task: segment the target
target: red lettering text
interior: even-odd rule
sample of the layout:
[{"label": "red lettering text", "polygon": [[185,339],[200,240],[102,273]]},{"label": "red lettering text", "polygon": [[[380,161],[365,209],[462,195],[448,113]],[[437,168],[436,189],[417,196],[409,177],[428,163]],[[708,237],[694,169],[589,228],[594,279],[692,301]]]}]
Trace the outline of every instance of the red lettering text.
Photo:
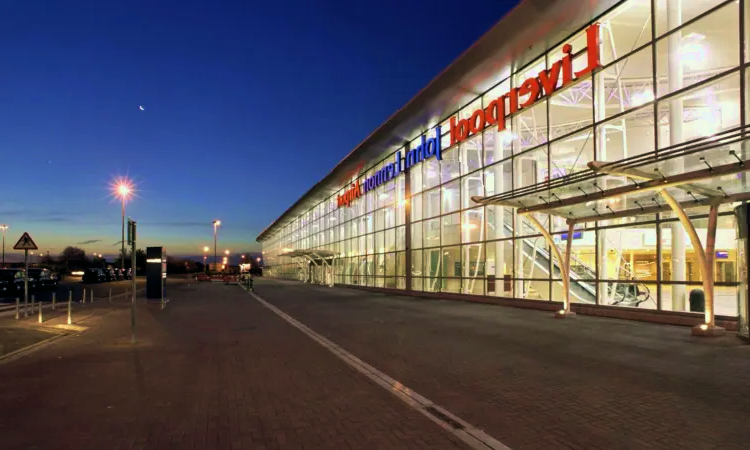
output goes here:
[{"label": "red lettering text", "polygon": [[529,78],[522,84],[518,91],[519,96],[522,97],[528,95],[528,99],[520,105],[523,109],[530,106],[537,101],[540,95],[540,89],[539,80],[536,78]]},{"label": "red lettering text", "polygon": [[[507,93],[490,102],[486,108],[475,110],[468,120],[451,117],[450,122],[450,145],[462,142],[470,136],[482,132],[485,127],[497,124],[499,131],[506,130],[505,123],[506,117],[531,106],[542,97],[550,95],[560,88],[588,74],[601,67],[600,54],[600,25],[596,23],[587,28],[586,35],[587,66],[583,69],[574,73],[572,58],[573,45],[565,44],[562,49],[563,55],[561,60],[553,63],[550,69],[541,71],[537,77],[527,79],[518,87],[514,87]],[[507,112],[505,102],[508,98]],[[559,79],[562,71],[562,80]]]}]

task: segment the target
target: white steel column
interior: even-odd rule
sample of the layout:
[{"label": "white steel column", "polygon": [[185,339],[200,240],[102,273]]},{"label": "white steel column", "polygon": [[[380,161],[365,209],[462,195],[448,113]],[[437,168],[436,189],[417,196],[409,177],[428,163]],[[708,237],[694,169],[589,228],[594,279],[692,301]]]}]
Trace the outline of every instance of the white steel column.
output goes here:
[{"label": "white steel column", "polygon": [[[524,239],[517,237],[522,234],[523,217],[516,211],[515,216],[514,236],[515,250],[514,278],[515,277],[513,297],[518,298],[525,298],[523,266],[524,260],[523,251],[524,253]],[[514,178],[513,189],[517,189],[523,186],[523,170],[522,157],[514,157],[513,162],[513,174]],[[533,274],[533,266],[534,262],[532,260],[532,276]]]},{"label": "white steel column", "polygon": [[[505,284],[503,280],[505,273],[505,241],[496,241],[487,245],[494,245],[495,265],[495,296],[513,296],[512,288],[508,295],[504,290]],[[493,208],[495,220],[495,240],[503,235],[505,226],[504,217],[504,207],[500,205],[492,205],[487,208]],[[495,164],[493,172],[494,180],[494,195],[500,194],[504,191],[505,181],[505,175],[503,165],[499,164]],[[503,140],[504,132],[500,132],[495,128],[494,137],[494,161],[499,161],[503,159]]]},{"label": "white steel column", "polygon": [[[597,243],[598,251],[596,263],[597,265],[597,275],[599,279],[606,279],[607,277],[609,246],[608,229],[597,230]],[[594,83],[595,117],[597,122],[603,120],[606,116],[606,96],[605,73],[601,72],[594,75]],[[595,159],[598,161],[608,161],[608,153],[606,131],[605,126],[598,126],[596,132],[596,152]],[[597,304],[608,304],[608,282],[600,282],[598,286]],[[606,178],[602,178],[599,182],[603,184],[602,188],[607,190],[607,182]],[[602,221],[598,221],[596,225],[602,225]],[[609,31],[611,40],[611,31]]]},{"label": "white steel column", "polygon": [[691,240],[696,257],[702,274],[705,299],[705,323],[693,328],[691,334],[701,336],[720,336],[725,333],[725,329],[715,325],[714,316],[714,302],[713,269],[715,238],[718,216],[718,203],[712,203],[710,207],[706,250],[703,246],[692,223],[680,205],[664,188],[660,193],[678,217]]},{"label": "white steel column", "polygon": [[[667,37],[668,49],[668,74],[667,81],[670,93],[683,88],[683,69],[681,54],[682,32],[678,31]],[[681,231],[679,224],[675,223],[671,228],[671,281],[686,281],[686,243],[685,236]],[[683,99],[677,98],[669,101],[669,132],[668,141],[671,146],[681,143],[683,139]],[[678,27],[682,24],[682,0],[669,0],[667,4],[667,24],[669,31]],[[673,284],[671,287],[672,311],[686,311],[686,285]],[[681,173],[684,168],[683,158],[675,158],[669,164],[671,173]],[[666,142],[666,137],[662,132],[661,136]]]}]

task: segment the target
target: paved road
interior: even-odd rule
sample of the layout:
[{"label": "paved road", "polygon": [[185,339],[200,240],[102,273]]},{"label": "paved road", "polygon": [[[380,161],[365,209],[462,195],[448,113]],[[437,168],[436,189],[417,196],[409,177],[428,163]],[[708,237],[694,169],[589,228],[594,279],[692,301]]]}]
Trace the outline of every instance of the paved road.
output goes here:
[{"label": "paved road", "polygon": [[82,324],[92,329],[0,366],[0,440],[3,450],[27,448],[60,449],[376,449],[464,449],[453,436],[382,389],[248,296],[241,288],[215,283],[172,288],[168,308],[139,305],[139,345],[129,346],[129,316],[127,310],[117,309]]},{"label": "paved road", "polygon": [[469,422],[515,450],[528,449],[750,449],[750,381],[750,347],[730,336],[715,341],[689,337],[689,329],[582,316],[569,320],[553,320],[549,313],[486,305],[375,294],[352,289],[311,286],[297,282],[256,281],[256,292],[264,299],[358,357]]}]

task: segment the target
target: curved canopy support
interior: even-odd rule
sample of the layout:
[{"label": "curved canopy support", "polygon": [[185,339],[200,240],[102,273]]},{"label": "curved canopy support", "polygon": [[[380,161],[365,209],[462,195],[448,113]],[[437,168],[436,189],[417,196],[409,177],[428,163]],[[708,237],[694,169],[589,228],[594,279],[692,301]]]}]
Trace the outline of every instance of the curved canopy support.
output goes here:
[{"label": "curved canopy support", "polygon": [[702,334],[710,330],[716,330],[720,328],[715,326],[714,300],[714,253],[718,215],[718,207],[721,199],[710,204],[706,245],[705,249],[692,223],[682,207],[667,190],[663,189],[659,192],[678,217],[690,239],[699,264],[703,281],[703,288],[705,296],[704,323],[698,327],[697,333]]},{"label": "curved canopy support", "polygon": [[563,309],[556,314],[557,317],[564,317],[572,314],[570,307],[570,286],[569,265],[572,243],[573,227],[575,226],[570,222],[568,232],[565,259],[561,254],[551,235],[546,229],[532,214],[526,216],[533,225],[538,229],[552,249],[557,259],[562,271],[562,281],[564,293]]},{"label": "curved canopy support", "polygon": [[[324,269],[329,276],[330,274],[330,283],[327,283],[329,287],[333,287],[334,286],[333,279],[333,270],[332,266],[328,263],[324,257],[320,256],[317,252],[312,252],[313,256],[320,259],[324,265]],[[322,284],[326,284],[325,280],[324,280],[320,283]]]}]

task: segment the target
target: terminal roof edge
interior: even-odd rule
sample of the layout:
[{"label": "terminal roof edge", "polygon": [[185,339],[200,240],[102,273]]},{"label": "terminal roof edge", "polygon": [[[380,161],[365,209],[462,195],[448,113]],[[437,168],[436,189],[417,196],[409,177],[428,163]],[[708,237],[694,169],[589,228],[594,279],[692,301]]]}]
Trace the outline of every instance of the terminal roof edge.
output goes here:
[{"label": "terminal roof edge", "polygon": [[261,243],[273,236],[296,217],[333,194],[360,168],[366,169],[406,142],[435,125],[501,81],[499,74],[512,63],[517,66],[523,66],[557,45],[563,40],[621,1],[615,0],[523,0],[410,100],[407,104],[397,111],[348,154],[320,181],[311,188],[281,215],[257,236],[256,240]]}]

